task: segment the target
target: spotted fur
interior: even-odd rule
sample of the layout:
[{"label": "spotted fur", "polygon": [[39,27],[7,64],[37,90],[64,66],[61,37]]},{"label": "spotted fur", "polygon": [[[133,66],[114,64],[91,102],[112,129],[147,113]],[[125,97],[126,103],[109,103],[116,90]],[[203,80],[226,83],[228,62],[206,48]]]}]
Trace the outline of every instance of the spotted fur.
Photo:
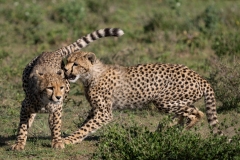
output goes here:
[{"label": "spotted fur", "polygon": [[98,39],[103,37],[114,36],[118,37],[124,34],[122,30],[115,28],[107,28],[105,29],[97,30],[79,39],[75,42],[67,46],[52,52],[44,52],[31,61],[26,67],[23,72],[22,80],[23,82],[23,89],[25,93],[25,99],[23,100],[20,115],[20,121],[17,135],[17,139],[15,143],[11,148],[13,150],[23,150],[26,144],[28,127],[29,128],[34,120],[35,114],[43,112],[45,113],[49,112],[49,126],[51,131],[52,139],[52,148],[64,148],[64,144],[61,137],[61,118],[63,101],[66,95],[68,94],[70,85],[67,79],[65,79],[62,60],[67,56],[75,52],[80,50],[85,47],[90,43]]},{"label": "spotted fur", "polygon": [[66,74],[70,82],[76,82],[79,78],[84,86],[86,97],[92,108],[90,111],[89,115],[79,130],[64,139],[66,144],[73,144],[82,141],[86,136],[95,131],[105,124],[112,120],[112,109],[135,108],[141,108],[147,104],[152,103],[160,110],[170,113],[174,113],[179,119],[179,124],[183,123],[183,118],[187,119],[186,124],[186,129],[189,129],[193,126],[205,115],[192,104],[204,96],[206,107],[206,113],[209,124],[213,127],[215,133],[219,132],[216,108],[216,101],[214,97],[214,92],[209,83],[195,72],[183,65],[173,64],[140,64],[136,66],[126,67],[115,65],[105,65],[97,59],[93,53],[87,52],[79,52],[71,55],[68,59],[66,66],[65,65]]}]

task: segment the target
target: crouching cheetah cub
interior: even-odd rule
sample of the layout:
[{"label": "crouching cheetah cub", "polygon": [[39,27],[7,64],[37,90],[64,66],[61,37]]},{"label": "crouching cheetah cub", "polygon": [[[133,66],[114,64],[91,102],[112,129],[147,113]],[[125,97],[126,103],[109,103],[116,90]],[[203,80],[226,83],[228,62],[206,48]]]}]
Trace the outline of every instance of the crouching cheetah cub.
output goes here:
[{"label": "crouching cheetah cub", "polygon": [[65,73],[70,82],[75,82],[79,79],[81,80],[84,86],[86,97],[92,108],[87,118],[81,128],[71,135],[65,138],[64,141],[67,144],[73,144],[81,141],[89,134],[95,131],[112,119],[112,109],[135,108],[139,108],[151,102],[160,110],[170,113],[174,113],[179,119],[179,123],[182,123],[183,118],[187,118],[186,125],[186,129],[188,129],[195,125],[204,114],[192,105],[203,96],[205,98],[206,112],[207,118],[209,123],[213,128],[214,133],[221,132],[218,128],[218,123],[216,109],[216,101],[214,97],[214,92],[209,83],[198,75],[197,73],[182,65],[174,64],[142,64],[130,67],[126,67],[115,65],[105,65],[97,59],[94,53],[86,52],[77,52],[69,56],[65,68]]}]

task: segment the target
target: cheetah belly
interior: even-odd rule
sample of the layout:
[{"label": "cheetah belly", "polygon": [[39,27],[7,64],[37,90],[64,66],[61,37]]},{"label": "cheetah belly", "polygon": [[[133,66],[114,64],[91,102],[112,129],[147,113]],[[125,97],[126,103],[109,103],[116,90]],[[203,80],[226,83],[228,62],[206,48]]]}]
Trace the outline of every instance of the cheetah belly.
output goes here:
[{"label": "cheetah belly", "polygon": [[112,100],[113,103],[112,104],[113,109],[127,109],[142,108],[144,107],[151,102],[151,96],[148,96],[144,95],[142,91],[138,90],[137,90],[133,87],[135,86],[128,83],[128,85],[122,85],[116,88],[113,93]]}]

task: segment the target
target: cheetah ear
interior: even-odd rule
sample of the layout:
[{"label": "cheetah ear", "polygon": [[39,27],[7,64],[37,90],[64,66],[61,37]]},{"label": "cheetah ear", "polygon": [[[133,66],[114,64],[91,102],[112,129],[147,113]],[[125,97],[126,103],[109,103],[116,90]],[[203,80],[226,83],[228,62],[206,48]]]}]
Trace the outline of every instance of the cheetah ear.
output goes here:
[{"label": "cheetah ear", "polygon": [[58,72],[57,70],[57,74],[61,76],[63,77],[61,78],[65,78],[63,70],[59,70]]},{"label": "cheetah ear", "polygon": [[91,63],[92,64],[96,61],[96,57],[94,53],[88,52],[90,53],[87,53],[86,57]]}]

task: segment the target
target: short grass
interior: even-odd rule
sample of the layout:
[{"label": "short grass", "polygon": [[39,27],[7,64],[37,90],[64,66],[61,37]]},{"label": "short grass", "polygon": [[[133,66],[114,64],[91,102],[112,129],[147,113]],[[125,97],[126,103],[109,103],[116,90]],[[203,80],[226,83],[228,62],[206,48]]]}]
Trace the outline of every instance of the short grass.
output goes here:
[{"label": "short grass", "polygon": [[[204,77],[209,78],[214,69],[213,60],[219,62],[227,56],[235,57],[227,62],[230,67],[234,63],[235,71],[240,70],[240,62],[239,58],[240,48],[233,42],[240,42],[239,33],[240,22],[239,1],[221,1],[213,0],[199,1],[177,0],[160,0],[146,1],[142,0],[120,1],[114,0],[110,1],[82,0],[41,1],[27,0],[23,2],[10,0],[0,0],[0,66],[0,118],[0,159],[89,159],[96,150],[99,139],[104,132],[109,130],[105,127],[79,144],[67,146],[64,150],[53,150],[50,146],[50,133],[47,122],[47,114],[39,114],[29,132],[29,136],[25,150],[20,152],[9,151],[10,146],[14,143],[17,128],[19,121],[19,114],[21,102],[24,98],[21,78],[24,67],[37,55],[44,51],[51,51],[71,43],[80,37],[97,29],[109,27],[119,27],[125,31],[125,36],[118,38],[106,38],[93,43],[84,50],[94,52],[104,63],[115,63],[127,66],[140,63],[151,63],[155,62],[184,64],[199,73]],[[62,135],[70,134],[76,130],[78,125],[84,120],[90,107],[84,96],[81,83],[71,85],[71,93],[64,106]],[[159,123],[166,115],[155,111],[154,107],[150,105],[148,109],[138,110],[114,111],[115,118],[111,125],[135,122],[141,126],[147,126],[151,131],[155,131]],[[224,132],[230,137],[236,134],[235,129],[239,129],[239,116],[240,100],[239,96],[234,96],[234,103],[224,102],[229,98],[221,98],[222,93],[218,98],[218,106],[225,104],[235,104],[219,113],[219,120],[222,124]],[[203,137],[208,137],[210,131],[205,118],[193,132],[200,133]],[[240,91],[238,78],[234,83],[235,92]],[[196,104],[204,112],[203,100]],[[235,78],[240,75],[231,73]],[[227,86],[221,88],[221,94]]]}]

